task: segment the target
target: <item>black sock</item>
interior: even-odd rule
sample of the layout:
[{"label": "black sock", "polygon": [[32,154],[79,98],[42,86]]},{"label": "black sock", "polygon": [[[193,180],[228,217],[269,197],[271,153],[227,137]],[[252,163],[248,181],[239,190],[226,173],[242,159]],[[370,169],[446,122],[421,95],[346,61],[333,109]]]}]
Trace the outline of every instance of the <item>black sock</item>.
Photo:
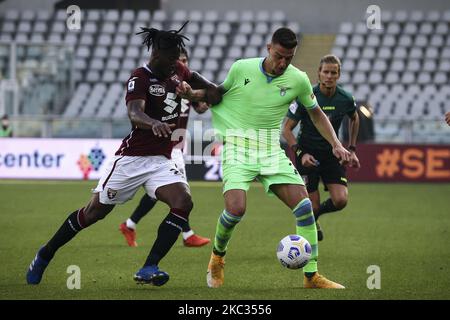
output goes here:
[{"label": "black sock", "polygon": [[133,213],[130,218],[133,222],[137,224],[141,219],[142,218],[154,207],[157,201],[157,200],[152,198],[146,194],[145,194],[140,201],[139,205],[137,207]]},{"label": "black sock", "polygon": [[188,221],[186,221],[186,222],[182,224],[182,232],[188,232],[192,229],[191,228]]},{"label": "black sock", "polygon": [[157,265],[164,256],[168,253],[171,248],[175,243],[179,235],[182,230],[182,225],[187,222],[183,217],[176,215],[171,212],[166,217],[159,226],[158,230],[157,239],[156,239],[144,265],[145,266],[153,265]]},{"label": "black sock", "polygon": [[224,257],[226,253],[226,251],[222,252],[218,251],[213,245],[213,252],[214,254],[219,256]]},{"label": "black sock", "polygon": [[53,257],[57,250],[68,242],[80,231],[85,227],[84,218],[84,208],[80,208],[82,209],[77,210],[70,214],[58,230],[46,245],[42,248],[40,252],[40,256],[45,260],[49,262]]},{"label": "black sock", "polygon": [[331,199],[331,197],[324,202],[320,204],[320,207],[316,215],[315,216],[316,220],[323,214],[331,212],[334,212],[339,210],[334,205]]}]

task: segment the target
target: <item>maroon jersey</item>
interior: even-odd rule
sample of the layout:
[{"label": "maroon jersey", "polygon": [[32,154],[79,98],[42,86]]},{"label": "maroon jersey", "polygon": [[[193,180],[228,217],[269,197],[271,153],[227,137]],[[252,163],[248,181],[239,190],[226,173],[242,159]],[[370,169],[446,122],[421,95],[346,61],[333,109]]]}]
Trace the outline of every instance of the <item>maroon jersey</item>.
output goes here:
[{"label": "maroon jersey", "polygon": [[[191,71],[180,62],[177,62],[175,74],[166,79],[159,79],[154,76],[147,65],[137,69],[133,72],[127,83],[127,93],[125,99],[127,103],[132,100],[141,99],[145,100],[145,113],[152,118],[170,124],[176,124],[178,128],[181,111],[181,98],[176,95],[176,87],[183,81],[189,81],[191,77]],[[120,147],[115,155],[136,156],[163,155],[170,159],[174,143],[169,136],[168,138],[155,136],[152,130],[133,127],[129,135],[124,138]]]}]

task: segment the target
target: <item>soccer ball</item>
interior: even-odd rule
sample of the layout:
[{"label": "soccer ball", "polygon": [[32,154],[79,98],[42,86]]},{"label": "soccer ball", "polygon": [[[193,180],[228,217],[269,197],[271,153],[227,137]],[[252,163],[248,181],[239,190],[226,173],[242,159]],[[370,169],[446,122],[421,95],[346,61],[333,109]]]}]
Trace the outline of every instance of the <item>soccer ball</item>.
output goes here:
[{"label": "soccer ball", "polygon": [[308,263],[311,256],[312,251],[310,243],[304,238],[298,235],[288,235],[281,240],[278,245],[277,252],[277,257],[283,266],[290,269],[298,269],[304,267]]}]

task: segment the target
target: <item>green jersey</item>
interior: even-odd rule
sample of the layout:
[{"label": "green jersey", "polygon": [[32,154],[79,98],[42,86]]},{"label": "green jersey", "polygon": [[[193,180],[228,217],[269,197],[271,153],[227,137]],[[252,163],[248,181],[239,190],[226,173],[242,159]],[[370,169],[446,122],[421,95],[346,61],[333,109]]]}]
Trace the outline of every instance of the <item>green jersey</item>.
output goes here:
[{"label": "green jersey", "polygon": [[291,102],[295,100],[306,108],[314,108],[317,104],[308,76],[303,72],[290,64],[281,76],[272,77],[266,73],[263,68],[264,58],[250,58],[236,61],[232,66],[223,85],[226,90],[221,103],[211,108],[212,114],[213,126],[223,138],[225,142],[238,141],[249,143],[250,149],[259,148],[279,148],[280,126]]},{"label": "green jersey", "polygon": [[[345,115],[352,116],[356,110],[356,105],[353,96],[348,92],[338,86],[335,93],[332,97],[328,97],[321,92],[318,84],[312,89],[320,106],[329,119],[337,135]],[[291,105],[287,114],[287,117],[300,122],[300,130],[297,138],[299,146],[302,148],[318,150],[329,151],[331,148],[330,144],[322,136],[314,125],[309,116],[302,106],[298,102]]]},{"label": "green jersey", "polygon": [[12,128],[10,127],[5,128],[2,126],[0,126],[0,137],[12,137]]}]

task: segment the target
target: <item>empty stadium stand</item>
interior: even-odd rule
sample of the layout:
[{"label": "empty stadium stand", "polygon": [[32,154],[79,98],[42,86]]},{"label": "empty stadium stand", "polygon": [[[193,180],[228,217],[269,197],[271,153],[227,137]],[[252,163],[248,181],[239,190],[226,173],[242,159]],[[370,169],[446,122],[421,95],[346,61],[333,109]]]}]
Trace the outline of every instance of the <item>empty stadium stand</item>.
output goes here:
[{"label": "empty stadium stand", "polygon": [[[8,10],[1,18],[0,41],[7,42],[14,41],[18,44],[28,45],[24,53],[19,55],[19,59],[27,60],[34,59],[31,44],[40,45],[46,43],[71,47],[75,58],[73,63],[75,87],[72,98],[62,112],[63,117],[111,117],[120,119],[126,116],[123,106],[123,85],[132,70],[148,60],[149,54],[141,43],[142,39],[135,35],[141,25],[167,29],[178,29],[184,21],[190,20],[185,33],[191,39],[186,43],[191,56],[191,68],[200,72],[208,78],[216,82],[223,81],[229,67],[234,60],[243,57],[259,56],[265,49],[268,34],[279,26],[287,24],[299,33],[299,25],[294,22],[288,22],[283,11],[272,13],[265,11],[254,12],[250,11],[230,11],[221,16],[216,11],[180,10],[170,13],[159,10],[152,12],[148,11],[116,10],[83,10],[81,30],[69,31],[65,24],[67,17],[66,11],[59,10],[54,12],[38,11],[24,11]],[[3,47],[0,51],[0,71],[7,76],[7,50]]]},{"label": "empty stadium stand", "polygon": [[[16,57],[18,65],[30,67],[39,64],[42,52],[53,46],[62,50],[50,55],[54,61],[47,66],[53,82],[44,76],[28,78],[21,84],[25,91],[19,110],[21,114],[55,114],[65,119],[111,119],[118,122],[127,118],[124,106],[124,84],[132,70],[148,59],[149,54],[136,33],[141,25],[167,29],[178,29],[184,21],[191,20],[184,33],[191,39],[186,43],[191,57],[190,66],[218,84],[223,81],[232,63],[239,58],[265,55],[272,31],[281,26],[288,26],[301,36],[300,24],[295,21],[288,21],[283,11],[229,11],[222,13],[211,10],[142,11],[124,10],[82,10],[81,30],[68,30],[66,26],[67,12],[60,10],[54,11],[8,10],[0,14],[0,78],[8,78],[10,71],[10,43],[16,43]],[[355,95],[357,100],[367,101],[373,108],[376,135],[380,140],[397,141],[450,142],[444,133],[445,126],[441,120],[445,111],[450,109],[448,102],[450,98],[450,11],[439,12],[405,11],[383,11],[382,30],[369,30],[364,22],[355,23],[343,22],[335,38],[332,52],[342,59],[341,84]],[[193,112],[193,119],[201,119],[209,126],[210,113],[200,116]],[[53,132],[55,136],[70,136],[70,132],[65,132],[62,128]],[[58,68],[64,65],[72,71],[70,75],[60,72]],[[63,95],[70,81],[70,97]],[[55,106],[55,97],[60,97]]]},{"label": "empty stadium stand", "polygon": [[443,12],[401,11],[393,12],[383,11],[381,31],[368,29],[365,22],[353,23],[345,22],[341,24],[332,52],[341,58],[343,64],[341,82],[344,87],[353,92],[357,99],[367,101],[373,106],[376,133],[391,141],[404,141],[406,132],[416,135],[408,139],[429,142],[450,141],[443,132],[446,128],[442,120],[446,110],[450,110],[449,102],[450,98],[450,11]]}]

